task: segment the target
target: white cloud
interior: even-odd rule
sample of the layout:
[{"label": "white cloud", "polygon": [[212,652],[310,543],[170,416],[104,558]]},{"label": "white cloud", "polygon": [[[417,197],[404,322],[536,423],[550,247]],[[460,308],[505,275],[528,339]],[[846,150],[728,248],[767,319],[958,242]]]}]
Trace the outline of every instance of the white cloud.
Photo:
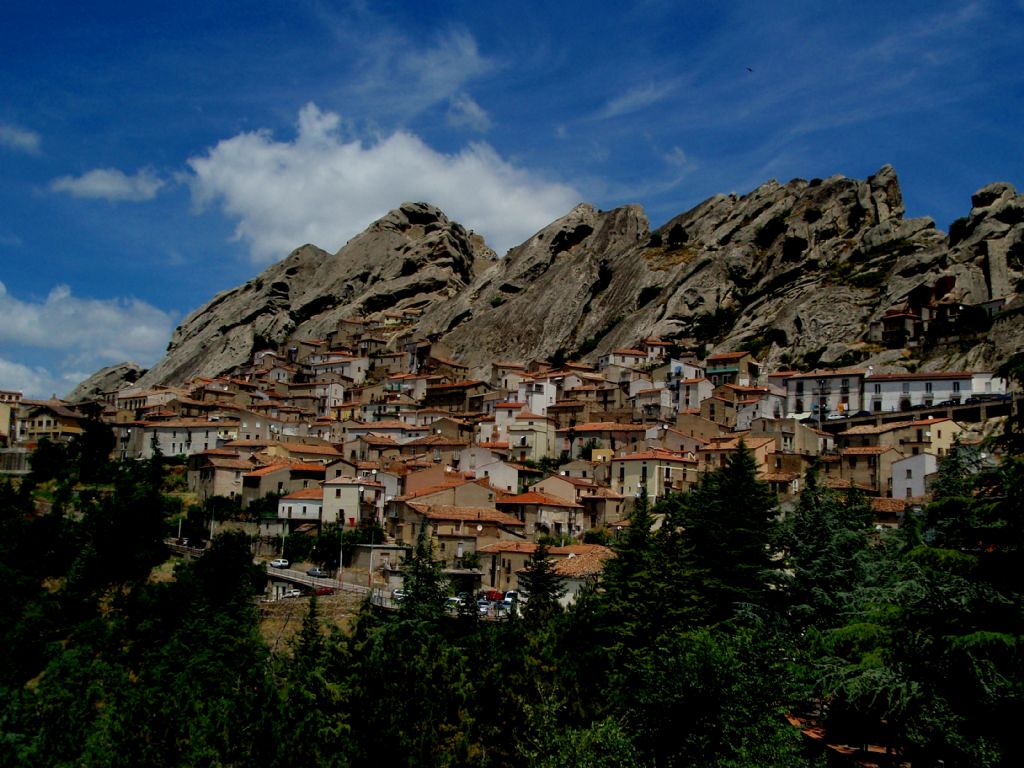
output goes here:
[{"label": "white cloud", "polygon": [[466,94],[459,94],[451,100],[447,116],[448,123],[454,127],[467,127],[482,133],[488,131],[491,127],[491,121],[489,115],[476,101]]},{"label": "white cloud", "polygon": [[49,399],[53,394],[59,397],[68,393],[88,375],[77,378],[70,376],[55,376],[44,367],[32,367],[0,357],[0,389],[21,392],[26,399]]},{"label": "white cloud", "polygon": [[43,302],[23,301],[9,294],[0,281],[0,345],[17,347],[26,352],[21,358],[46,358],[48,367],[33,366],[7,361],[0,371],[0,388],[17,388],[10,381],[38,380],[45,383],[44,390],[63,382],[63,391],[69,390],[79,381],[104,366],[125,361],[133,361],[145,366],[151,365],[162,355],[175,323],[173,315],[137,299],[120,299],[104,300],[74,297],[67,286],[55,286]]},{"label": "white cloud", "polygon": [[624,93],[608,101],[598,114],[600,118],[612,118],[636,112],[658,103],[669,94],[673,86],[666,84],[651,84],[633,87]]},{"label": "white cloud", "polygon": [[41,140],[37,133],[10,124],[0,123],[0,146],[16,151],[32,154],[37,154],[40,148]]},{"label": "white cloud", "polygon": [[52,191],[67,193],[77,198],[104,199],[111,201],[124,201],[139,202],[153,199],[165,183],[152,169],[142,168],[132,177],[117,169],[104,168],[90,171],[78,177],[66,176],[53,180],[49,186]]},{"label": "white cloud", "polygon": [[470,80],[487,72],[494,66],[480,54],[475,39],[469,32],[462,30],[452,30],[438,39],[434,47],[421,50],[414,50],[398,59],[399,69],[416,82],[421,90],[425,88],[437,97],[454,93]]},{"label": "white cloud", "polygon": [[281,257],[307,241],[333,251],[376,219],[405,201],[425,201],[440,206],[450,217],[483,235],[498,254],[519,243],[579,202],[581,196],[571,187],[543,179],[502,159],[488,144],[473,142],[454,155],[437,152],[412,133],[401,131],[369,141],[343,139],[339,132],[340,118],[309,103],[299,113],[297,138],[290,142],[275,141],[267,131],[241,134],[220,142],[203,156],[187,161],[194,175],[190,179],[194,200],[200,205],[219,202],[224,214],[237,221],[235,237],[248,243],[254,262],[265,263]]},{"label": "white cloud", "polygon": [[665,154],[664,158],[667,163],[677,168],[681,168],[685,167],[689,164],[689,160],[685,152],[679,146],[674,146],[671,151]]},{"label": "white cloud", "polygon": [[489,74],[500,66],[482,54],[473,35],[464,28],[448,28],[429,40],[409,36],[403,31],[382,25],[379,20],[363,27],[346,24],[335,28],[340,42],[352,51],[358,66],[350,96],[368,100],[374,112],[398,115],[408,119],[455,98],[464,91],[469,83]]}]

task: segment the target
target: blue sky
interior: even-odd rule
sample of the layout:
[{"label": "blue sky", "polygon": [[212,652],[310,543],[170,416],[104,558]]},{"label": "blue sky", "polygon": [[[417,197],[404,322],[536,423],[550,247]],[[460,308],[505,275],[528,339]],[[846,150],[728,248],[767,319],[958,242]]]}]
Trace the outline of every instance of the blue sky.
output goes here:
[{"label": "blue sky", "polygon": [[130,359],[149,366],[163,353],[172,330],[187,313],[308,241],[332,251],[404,200],[428,200],[485,237],[500,254],[583,200],[601,208],[639,202],[655,226],[718,192],[744,193],[771,178],[865,176],[891,162],[901,179],[909,216],[931,215],[942,229],[969,209],[971,192],[997,179],[1024,188],[1024,65],[1024,2],[680,2],[588,3],[388,2],[76,3],[39,1],[5,6],[0,36],[0,389],[20,389],[30,398],[62,393],[103,365]]}]

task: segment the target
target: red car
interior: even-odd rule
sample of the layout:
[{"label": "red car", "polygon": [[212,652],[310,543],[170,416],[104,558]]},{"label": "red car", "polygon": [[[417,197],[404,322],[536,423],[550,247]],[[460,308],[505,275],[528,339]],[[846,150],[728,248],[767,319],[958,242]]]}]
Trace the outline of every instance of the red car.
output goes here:
[{"label": "red car", "polygon": [[319,596],[326,595],[331,595],[335,594],[336,590],[330,587],[319,587],[315,590],[315,594]]},{"label": "red car", "polygon": [[482,596],[491,602],[501,601],[504,597],[504,593],[498,590],[492,590],[485,591]]}]

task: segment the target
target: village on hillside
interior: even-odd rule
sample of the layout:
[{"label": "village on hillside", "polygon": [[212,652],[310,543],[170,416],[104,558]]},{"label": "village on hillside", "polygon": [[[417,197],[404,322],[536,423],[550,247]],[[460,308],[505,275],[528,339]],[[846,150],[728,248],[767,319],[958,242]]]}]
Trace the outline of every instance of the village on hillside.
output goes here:
[{"label": "village on hillside", "polygon": [[[602,355],[594,365],[493,360],[488,377],[476,378],[441,345],[430,340],[396,341],[413,318],[399,311],[345,320],[324,339],[294,339],[279,348],[256,349],[249,365],[218,378],[198,378],[182,386],[129,387],[106,393],[102,400],[77,404],[23,399],[17,392],[0,392],[0,471],[27,472],[29,452],[43,439],[64,440],[82,432],[86,421],[99,419],[115,430],[115,459],[147,459],[158,453],[180,461],[196,504],[221,496],[241,513],[211,524],[211,534],[227,527],[242,527],[270,558],[288,536],[316,535],[328,524],[351,530],[374,523],[387,535],[376,561],[359,557],[347,577],[389,590],[399,583],[398,562],[422,531],[429,535],[436,558],[469,589],[517,590],[519,574],[541,540],[545,542],[567,587],[566,601],[600,572],[611,540],[623,528],[638,494],[653,502],[669,492],[686,492],[743,446],[755,459],[759,476],[777,492],[783,510],[797,498],[810,468],[829,488],[858,490],[871,499],[876,526],[890,527],[926,502],[939,463],[955,444],[975,449],[979,466],[998,459],[985,454],[981,440],[994,420],[1009,414],[1013,400],[1006,381],[989,372],[951,371],[880,373],[869,367],[809,371],[765,371],[750,352],[726,352],[695,360],[675,342],[649,338]],[[258,500],[258,515],[244,514]]]}]

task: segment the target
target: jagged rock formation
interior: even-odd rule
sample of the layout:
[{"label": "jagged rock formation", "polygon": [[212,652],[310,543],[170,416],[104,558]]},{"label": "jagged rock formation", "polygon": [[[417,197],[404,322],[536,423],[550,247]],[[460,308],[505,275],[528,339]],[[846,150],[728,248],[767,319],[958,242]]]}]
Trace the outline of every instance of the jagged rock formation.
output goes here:
[{"label": "jagged rock formation", "polygon": [[99,399],[106,393],[120,389],[138,381],[146,370],[134,363],[126,362],[101,369],[82,382],[63,399],[69,402],[82,402]]},{"label": "jagged rock formation", "polygon": [[480,238],[447,218],[438,208],[422,203],[407,203],[383,217],[333,255],[312,245],[304,245],[242,286],[222,293],[187,317],[173,334],[166,356],[143,377],[142,384],[177,383],[198,375],[212,376],[250,362],[253,350],[282,342],[291,335],[320,338],[346,317],[393,308],[424,308],[457,295],[473,280],[480,262],[489,263],[496,257]]},{"label": "jagged rock formation", "polygon": [[[652,335],[714,350],[751,349],[771,367],[787,363],[799,366],[860,362],[888,368],[992,367],[1024,347],[1018,287],[1024,277],[1024,201],[1009,184],[991,184],[974,195],[970,215],[954,223],[947,237],[928,218],[906,219],[896,173],[887,165],[864,181],[842,177],[767,183],[746,195],[716,195],[652,232],[642,209],[634,205],[603,212],[581,204],[500,259],[477,237],[428,204],[405,204],[375,223],[333,255],[307,244],[241,287],[221,294],[188,317],[175,332],[165,358],[143,377],[143,384],[176,383],[194,375],[215,375],[247,363],[254,348],[293,337],[323,337],[345,317],[387,309],[416,307],[423,315],[409,335],[441,339],[458,358],[481,371],[493,359],[594,358],[603,352]],[[882,319],[891,310],[918,312],[937,303],[980,305],[995,299],[1008,300],[985,336],[975,335],[970,344],[949,344],[947,339],[923,340],[912,349],[891,349],[880,343]]]},{"label": "jagged rock formation", "polygon": [[560,350],[567,355],[589,357],[647,336],[691,340],[720,351],[748,347],[774,365],[787,362],[808,365],[861,361],[886,367],[955,365],[988,367],[1018,350],[1023,340],[1019,320],[1000,317],[989,340],[957,355],[946,348],[907,352],[886,350],[870,342],[872,326],[891,308],[914,309],[935,300],[975,304],[1012,295],[1022,277],[1022,199],[1006,184],[990,185],[975,195],[971,215],[957,224],[947,239],[928,218],[906,220],[898,182],[893,168],[886,166],[863,182],[838,176],[825,180],[769,182],[744,197],[717,195],[649,234],[642,211],[631,206],[600,214],[582,205],[514,250],[454,301],[434,308],[424,319],[420,331],[438,333],[460,358],[476,366],[496,357],[548,357]]}]

